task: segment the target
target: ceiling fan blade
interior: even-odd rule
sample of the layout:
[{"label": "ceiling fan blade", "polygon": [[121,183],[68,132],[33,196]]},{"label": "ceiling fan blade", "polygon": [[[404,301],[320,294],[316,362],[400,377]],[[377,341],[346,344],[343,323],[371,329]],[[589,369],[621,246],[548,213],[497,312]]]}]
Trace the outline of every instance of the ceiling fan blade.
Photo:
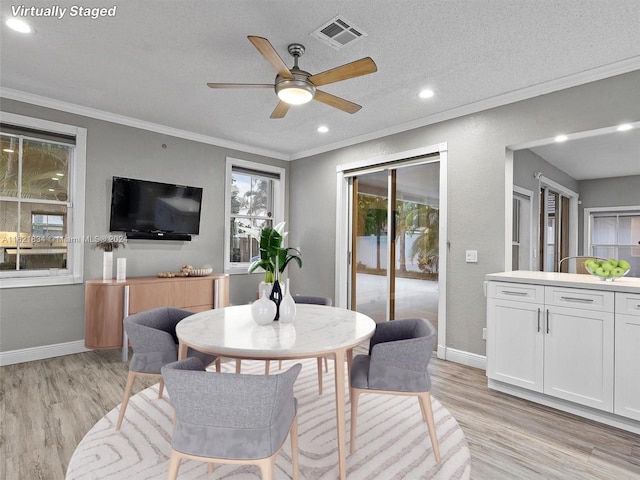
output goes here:
[{"label": "ceiling fan blade", "polygon": [[361,59],[311,76],[307,79],[316,86],[320,86],[360,76],[376,72],[377,68],[375,62],[369,57]]},{"label": "ceiling fan blade", "polygon": [[230,83],[206,83],[211,88],[274,88],[274,84],[252,84]]},{"label": "ceiling fan blade", "polygon": [[255,36],[248,36],[248,38],[251,42],[278,73],[282,78],[292,79],[294,78],[291,72],[284,62],[267,39]]},{"label": "ceiling fan blade", "polygon": [[349,101],[316,89],[314,99],[323,103],[351,114],[355,113],[361,109],[362,107],[359,105]]},{"label": "ceiling fan blade", "polygon": [[289,104],[285,102],[281,101],[280,100],[276,107],[272,113],[270,117],[272,119],[277,119],[282,118],[285,116],[289,109]]}]

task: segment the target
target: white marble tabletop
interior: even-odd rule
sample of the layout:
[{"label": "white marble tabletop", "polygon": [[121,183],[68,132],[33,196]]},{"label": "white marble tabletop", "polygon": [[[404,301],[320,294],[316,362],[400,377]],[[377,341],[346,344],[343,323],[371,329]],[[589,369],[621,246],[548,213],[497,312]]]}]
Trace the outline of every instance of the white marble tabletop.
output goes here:
[{"label": "white marble tabletop", "polygon": [[208,351],[219,355],[240,358],[277,359],[312,357],[335,352],[338,349],[350,349],[367,340],[375,331],[375,322],[364,314],[341,308],[314,305],[298,304],[296,308],[296,317],[292,323],[273,322],[267,325],[257,325],[252,318],[250,305],[235,306],[210,310],[192,315],[179,322],[176,331],[179,340],[198,350]]}]

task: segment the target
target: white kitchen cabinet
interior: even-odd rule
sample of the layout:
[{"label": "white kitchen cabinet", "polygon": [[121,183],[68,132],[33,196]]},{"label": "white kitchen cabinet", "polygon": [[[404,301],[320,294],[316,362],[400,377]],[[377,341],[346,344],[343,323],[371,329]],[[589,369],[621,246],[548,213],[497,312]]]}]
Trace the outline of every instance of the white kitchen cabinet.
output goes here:
[{"label": "white kitchen cabinet", "polygon": [[589,275],[546,272],[512,271],[487,275],[487,372],[489,388],[640,434],[640,278],[626,278],[606,282]]},{"label": "white kitchen cabinet", "polygon": [[613,314],[614,298],[613,292],[599,292],[581,289],[569,289],[545,286],[489,282],[487,307],[487,348],[488,378],[610,412],[613,411],[614,324]]},{"label": "white kitchen cabinet", "polygon": [[640,294],[616,293],[615,298],[615,396],[614,413],[635,419],[640,421]]},{"label": "white kitchen cabinet", "polygon": [[542,313],[544,306],[544,286],[490,282],[487,303],[487,373],[489,378],[539,392],[543,392],[543,371],[544,337],[542,333]]}]

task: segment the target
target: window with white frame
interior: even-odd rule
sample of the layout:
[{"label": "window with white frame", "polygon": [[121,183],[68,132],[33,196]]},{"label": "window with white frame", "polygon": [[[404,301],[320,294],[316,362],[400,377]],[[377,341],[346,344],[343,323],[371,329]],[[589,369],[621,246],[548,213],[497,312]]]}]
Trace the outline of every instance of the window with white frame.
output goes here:
[{"label": "window with white frame", "polygon": [[640,277],[640,208],[632,207],[630,208],[596,209],[585,209],[588,216],[588,226],[589,230],[588,241],[588,255],[603,258],[625,259],[631,264],[631,269],[628,275],[634,277]]},{"label": "window with white frame", "polygon": [[225,271],[229,273],[246,273],[251,262],[259,255],[258,242],[252,236],[248,230],[258,231],[267,226],[272,227],[284,220],[284,200],[285,170],[279,167],[231,158],[227,158],[226,171],[226,184],[225,261]]},{"label": "window with white frame", "polygon": [[2,288],[11,287],[77,283],[82,283],[84,206],[84,182],[86,143],[86,129],[7,113],[1,111],[0,122],[0,276]]}]

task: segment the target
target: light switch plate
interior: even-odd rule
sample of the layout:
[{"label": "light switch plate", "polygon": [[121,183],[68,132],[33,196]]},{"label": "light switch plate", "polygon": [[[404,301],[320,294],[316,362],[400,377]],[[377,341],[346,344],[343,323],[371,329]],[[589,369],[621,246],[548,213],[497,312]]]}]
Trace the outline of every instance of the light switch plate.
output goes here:
[{"label": "light switch plate", "polygon": [[466,262],[469,263],[476,263],[478,262],[477,251],[478,250],[466,250]]}]

